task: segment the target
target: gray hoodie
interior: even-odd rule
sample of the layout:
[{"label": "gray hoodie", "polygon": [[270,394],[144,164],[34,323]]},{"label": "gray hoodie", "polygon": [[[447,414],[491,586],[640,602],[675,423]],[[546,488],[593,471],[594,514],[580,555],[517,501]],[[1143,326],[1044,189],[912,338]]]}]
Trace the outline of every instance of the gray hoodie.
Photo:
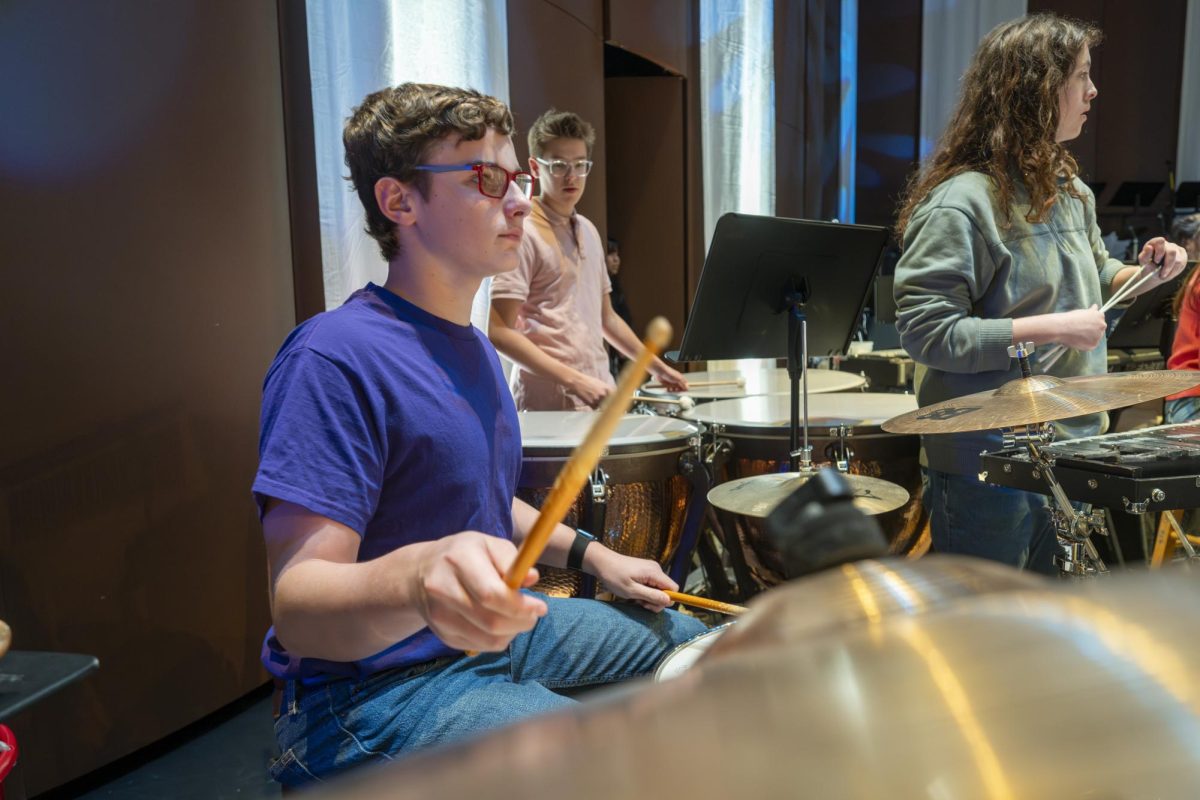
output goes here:
[{"label": "gray hoodie", "polygon": [[[1019,186],[1008,227],[997,224],[992,179],[970,171],[940,183],[916,209],[905,232],[902,256],[896,268],[894,289],[901,344],[917,363],[915,382],[919,406],[998,387],[1020,376],[1019,364],[1008,356],[1013,318],[1080,309],[1102,303],[1111,293],[1112,280],[1124,265],[1107,255],[1096,220],[1094,196],[1086,185],[1074,178],[1074,185],[1086,203],[1062,191],[1044,222],[1031,224],[1024,219],[1029,207],[1027,193]],[[979,471],[979,452],[1000,448],[1000,433],[994,430],[975,433],[922,436],[924,463],[935,470],[972,476]],[[1090,353],[1069,349],[1048,372],[1061,377],[1105,373],[1107,349],[1103,342]],[[1099,432],[1099,414],[1060,424],[1059,436],[1082,436]],[[1034,373],[1044,371],[1035,353]]]}]

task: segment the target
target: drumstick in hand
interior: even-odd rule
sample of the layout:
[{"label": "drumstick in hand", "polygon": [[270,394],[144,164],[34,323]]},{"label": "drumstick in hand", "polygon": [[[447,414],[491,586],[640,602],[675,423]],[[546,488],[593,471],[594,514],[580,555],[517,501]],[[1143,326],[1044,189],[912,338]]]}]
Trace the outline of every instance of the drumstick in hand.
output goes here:
[{"label": "drumstick in hand", "polygon": [[678,603],[721,613],[728,615],[735,616],[745,613],[748,609],[742,606],[730,604],[702,597],[667,590],[663,590],[672,601]]},{"label": "drumstick in hand", "polygon": [[521,544],[516,558],[506,574],[505,581],[510,588],[519,589],[528,571],[539,559],[556,525],[563,520],[600,458],[619,421],[629,408],[631,400],[651,361],[669,343],[672,333],[671,325],[664,319],[658,316],[649,323],[642,349],[636,360],[626,365],[617,386],[600,407],[598,416],[584,440],[576,448],[556,479],[540,511],[539,516]]},{"label": "drumstick in hand", "polygon": [[[746,383],[745,377],[739,377],[735,379],[712,380],[688,382],[689,388],[717,386],[735,384],[739,387],[744,387]],[[660,383],[648,383],[645,388],[666,388]]]}]

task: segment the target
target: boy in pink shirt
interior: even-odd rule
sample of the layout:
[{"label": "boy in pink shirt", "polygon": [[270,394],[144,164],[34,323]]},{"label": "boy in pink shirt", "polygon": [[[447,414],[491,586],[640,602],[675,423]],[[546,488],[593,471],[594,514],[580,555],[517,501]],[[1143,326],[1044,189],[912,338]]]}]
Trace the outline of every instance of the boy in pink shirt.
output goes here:
[{"label": "boy in pink shirt", "polygon": [[[541,189],[527,221],[516,270],[494,276],[491,291],[492,309],[488,335],[498,351],[515,363],[510,383],[518,410],[566,410],[598,406],[614,386],[604,341],[632,359],[641,347],[639,338],[612,308],[603,242],[594,224],[574,211],[585,189],[594,134],[592,126],[573,113],[549,110],[536,120],[529,131],[530,168]],[[649,370],[656,380],[677,391],[687,390],[685,378],[656,357]]]}]

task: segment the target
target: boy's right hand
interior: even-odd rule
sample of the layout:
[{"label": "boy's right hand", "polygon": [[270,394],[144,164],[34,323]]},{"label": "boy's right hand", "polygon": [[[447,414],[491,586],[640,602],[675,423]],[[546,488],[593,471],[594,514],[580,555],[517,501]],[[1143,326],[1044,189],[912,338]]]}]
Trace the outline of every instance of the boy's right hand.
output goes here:
[{"label": "boy's right hand", "polygon": [[[478,532],[468,531],[445,537],[432,544],[418,568],[416,593],[419,613],[429,627],[446,646],[469,651],[501,651],[517,634],[530,630],[548,609],[542,600],[509,588],[504,581],[504,574],[515,559],[517,551],[513,542]],[[531,568],[521,585],[526,588],[536,582],[539,573]]]}]

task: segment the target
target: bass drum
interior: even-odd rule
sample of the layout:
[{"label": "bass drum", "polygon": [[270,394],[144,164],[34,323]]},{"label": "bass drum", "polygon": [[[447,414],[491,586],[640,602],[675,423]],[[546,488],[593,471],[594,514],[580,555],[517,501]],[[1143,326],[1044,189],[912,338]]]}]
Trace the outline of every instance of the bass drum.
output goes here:
[{"label": "bass drum", "polygon": [[[611,549],[624,554],[657,561],[677,582],[682,580],[694,543],[702,505],[691,513],[693,500],[707,490],[707,481],[696,462],[700,428],[687,420],[661,416],[627,415],[621,419],[596,469],[568,513],[563,523],[586,530]],[[517,496],[540,509],[564,465],[591,428],[599,413],[594,411],[536,411],[519,413],[522,438],[523,458]],[[590,583],[581,573],[553,567],[539,566],[542,578],[533,590],[557,597],[591,596]]]}]

